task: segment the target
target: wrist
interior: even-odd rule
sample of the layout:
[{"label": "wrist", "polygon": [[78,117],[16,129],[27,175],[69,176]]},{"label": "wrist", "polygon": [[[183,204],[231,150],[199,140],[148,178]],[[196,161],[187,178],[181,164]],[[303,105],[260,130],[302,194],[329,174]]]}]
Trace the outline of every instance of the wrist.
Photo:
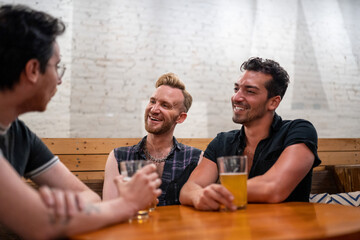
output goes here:
[{"label": "wrist", "polygon": [[117,209],[119,209],[123,216],[127,218],[125,219],[129,219],[136,215],[139,209],[135,203],[131,201],[127,201],[126,199],[122,197],[119,197],[115,199],[117,201],[116,206]]}]

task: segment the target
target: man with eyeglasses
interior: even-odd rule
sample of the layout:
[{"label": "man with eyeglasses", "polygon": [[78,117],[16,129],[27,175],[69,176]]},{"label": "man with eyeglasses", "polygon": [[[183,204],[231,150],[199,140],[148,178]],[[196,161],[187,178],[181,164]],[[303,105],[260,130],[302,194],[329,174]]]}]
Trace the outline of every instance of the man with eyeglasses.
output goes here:
[{"label": "man with eyeglasses", "polygon": [[[5,5],[0,7],[0,160],[0,224],[24,238],[31,239],[47,239],[66,236],[90,230],[94,230],[103,226],[127,220],[135,215],[137,211],[146,207],[162,192],[159,188],[161,181],[158,177],[155,165],[150,165],[143,168],[128,182],[123,182],[120,177],[114,180],[121,196],[102,203],[100,197],[92,191],[70,172],[34,133],[21,121],[17,119],[20,114],[32,111],[44,111],[48,103],[55,93],[64,73],[65,69],[60,63],[60,50],[55,38],[65,32],[65,25],[59,20],[43,12],[37,11],[21,5]],[[38,185],[42,186],[38,192],[22,181],[20,175],[30,179]]]}]

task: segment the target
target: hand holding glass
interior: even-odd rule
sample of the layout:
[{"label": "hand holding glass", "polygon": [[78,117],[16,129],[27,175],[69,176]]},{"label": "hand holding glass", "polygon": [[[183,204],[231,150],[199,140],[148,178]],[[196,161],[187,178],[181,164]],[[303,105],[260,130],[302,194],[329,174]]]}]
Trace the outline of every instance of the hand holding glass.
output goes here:
[{"label": "hand holding glass", "polygon": [[[124,176],[124,180],[127,181],[129,181],[132,176],[139,170],[143,167],[151,163],[150,161],[142,160],[127,160],[129,161],[124,161],[120,162],[120,167],[121,175]],[[149,207],[146,208],[138,211],[136,216],[135,219],[140,220],[144,220],[148,218],[149,217],[148,212],[149,214],[149,208],[151,203],[149,203]],[[132,219],[128,220],[131,221]]]},{"label": "hand holding glass", "polygon": [[224,157],[220,157],[217,159],[219,172],[220,181],[223,186],[231,192],[234,197],[233,203],[237,206],[238,209],[242,209],[246,208],[247,202],[247,156],[226,156]]}]

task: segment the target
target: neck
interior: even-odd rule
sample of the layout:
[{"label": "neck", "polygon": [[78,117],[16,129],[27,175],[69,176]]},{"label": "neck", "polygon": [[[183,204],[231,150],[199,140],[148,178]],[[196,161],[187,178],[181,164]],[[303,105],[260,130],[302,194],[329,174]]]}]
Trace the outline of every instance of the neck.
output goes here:
[{"label": "neck", "polygon": [[7,126],[13,122],[20,114],[27,112],[31,109],[28,105],[29,99],[32,94],[32,92],[28,85],[24,83],[23,72],[20,77],[19,83],[15,84],[11,90],[0,90],[0,124]]},{"label": "neck", "polygon": [[257,144],[263,139],[267,138],[268,137],[270,128],[273,121],[274,113],[273,111],[262,118],[250,123],[251,124],[244,124],[247,146],[251,146],[256,148]]},{"label": "neck", "polygon": [[146,144],[144,150],[147,159],[158,165],[165,162],[171,153],[174,146],[173,145],[172,135],[165,135],[167,136],[160,135],[148,134]]},{"label": "neck", "polygon": [[0,125],[4,127],[5,127],[11,124],[19,115],[20,114],[16,107],[17,99],[12,96],[13,95],[6,93],[8,92],[0,92]]},{"label": "neck", "polygon": [[173,134],[165,134],[157,135],[150,133],[149,133],[147,137],[146,146],[149,152],[160,152],[167,149],[172,147],[173,145]]}]

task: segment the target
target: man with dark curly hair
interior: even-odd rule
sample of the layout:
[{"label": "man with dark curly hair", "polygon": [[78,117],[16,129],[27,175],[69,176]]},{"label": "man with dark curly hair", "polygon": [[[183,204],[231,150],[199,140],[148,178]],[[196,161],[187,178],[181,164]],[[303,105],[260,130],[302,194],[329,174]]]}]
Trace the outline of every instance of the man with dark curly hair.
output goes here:
[{"label": "man with dark curly hair", "polygon": [[247,190],[248,202],[276,203],[286,201],[301,201],[308,202],[311,188],[312,169],[321,162],[317,154],[317,132],[311,123],[305,120],[299,119],[291,121],[282,119],[275,111],[279,105],[286,91],[289,81],[289,77],[286,71],[275,61],[256,57],[250,59],[242,64],[240,69],[243,73],[234,86],[234,93],[231,98],[233,113],[233,121],[242,125],[242,129],[219,133],[207,147],[202,161],[192,173],[189,179],[180,192],[180,203],[188,205],[192,205],[199,210],[218,210],[221,204],[232,210],[238,209],[233,203],[233,195],[223,186],[215,183],[218,179],[217,158],[223,156],[246,155],[248,160],[248,173]]}]

